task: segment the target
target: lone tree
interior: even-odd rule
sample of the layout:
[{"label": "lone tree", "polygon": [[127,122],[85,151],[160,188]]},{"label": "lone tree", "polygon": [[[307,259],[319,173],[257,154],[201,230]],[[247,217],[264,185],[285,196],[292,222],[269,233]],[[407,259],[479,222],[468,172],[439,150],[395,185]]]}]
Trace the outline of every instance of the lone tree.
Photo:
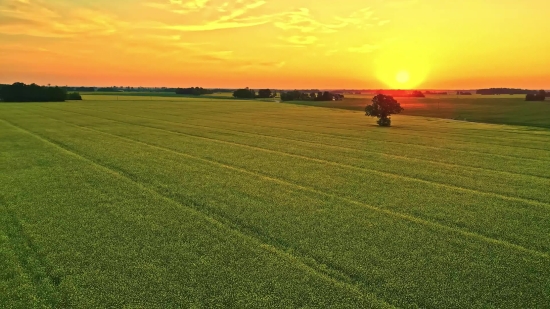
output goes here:
[{"label": "lone tree", "polygon": [[365,107],[366,116],[378,117],[380,119],[376,122],[381,126],[385,126],[389,127],[391,124],[391,119],[390,115],[394,114],[398,114],[404,110],[396,100],[392,96],[388,96],[379,94],[372,99],[373,104]]}]

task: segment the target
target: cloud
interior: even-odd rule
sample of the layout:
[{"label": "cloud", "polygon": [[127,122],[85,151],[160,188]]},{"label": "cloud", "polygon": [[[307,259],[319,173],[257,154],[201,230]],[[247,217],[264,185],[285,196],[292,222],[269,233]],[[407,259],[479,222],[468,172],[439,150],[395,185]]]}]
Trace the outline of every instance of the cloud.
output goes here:
[{"label": "cloud", "polygon": [[318,38],[314,36],[301,36],[295,35],[297,36],[291,36],[286,38],[284,37],[279,37],[279,39],[283,40],[292,44],[299,45],[310,45],[314,43],[318,40]]},{"label": "cloud", "polygon": [[346,24],[346,25],[350,25],[363,26],[366,21],[370,20],[373,14],[372,10],[371,9],[367,7],[354,12],[347,17],[336,17],[336,19]]},{"label": "cloud", "polygon": [[209,1],[210,0],[203,0],[185,1],[187,2],[176,0],[168,0],[170,1],[156,2],[147,2],[142,5],[154,8],[166,10],[179,14],[186,14],[198,11],[204,8]]},{"label": "cloud", "polygon": [[236,65],[239,71],[247,71],[252,69],[275,70],[279,69],[285,66],[287,62],[283,61],[257,61],[241,60],[243,61],[238,61],[237,60]]},{"label": "cloud", "polygon": [[335,16],[329,21],[320,21],[312,16],[308,8],[302,8],[297,11],[285,13],[278,16],[273,24],[279,28],[285,30],[296,30],[305,33],[325,33],[323,34],[335,33],[344,28],[350,26],[356,26],[360,28],[369,25],[368,21],[372,18],[373,13],[370,8],[364,8],[354,12],[348,16],[343,17]]},{"label": "cloud", "polygon": [[259,15],[251,15],[255,10],[266,5],[268,1],[262,0],[239,0],[231,2],[224,0],[199,0],[193,1],[157,0],[153,2],[147,2],[143,5],[168,11],[172,13],[189,15],[192,22],[187,22],[172,24],[161,21],[143,22],[140,27],[147,28],[162,29],[189,32],[206,31],[257,26],[267,24],[272,24],[276,27],[285,31],[295,31],[303,33],[313,33],[324,34],[335,33],[348,26],[354,26],[361,28],[370,25],[369,21],[373,14],[371,8],[363,8],[353,12],[349,16],[341,17],[335,16],[323,21],[313,17],[308,7],[290,11],[280,11],[276,13]]},{"label": "cloud", "polygon": [[311,16],[309,9],[305,8],[302,8],[297,11],[284,13],[275,17],[274,25],[279,28],[285,30],[295,30],[299,31],[303,33],[309,33],[313,32],[320,33],[333,33],[337,31],[337,29],[347,26],[347,23],[344,21],[338,21],[334,23],[323,23],[317,20]]},{"label": "cloud", "polygon": [[193,55],[192,58],[203,61],[210,62],[225,62],[232,59],[233,51],[217,51],[215,52],[210,52]]},{"label": "cloud", "polygon": [[228,2],[218,3],[210,3],[213,1],[203,0],[198,0],[184,3],[180,1],[171,0],[167,3],[149,2],[144,5],[161,9],[167,10],[173,13],[184,14],[203,10],[210,11],[208,17],[217,13],[224,13],[208,20],[204,20],[199,23],[179,24],[168,24],[161,22],[149,22],[140,24],[142,28],[147,28],[171,30],[186,32],[208,31],[224,29],[239,28],[261,25],[270,22],[270,18],[266,16],[242,18],[249,12],[266,4],[266,1],[262,0],[251,1],[249,0],[239,0],[232,4]]},{"label": "cloud", "polygon": [[37,0],[32,2],[28,0],[5,0],[0,6],[0,33],[12,35],[25,35],[41,37],[62,38],[72,37],[85,35],[90,36],[96,36],[107,35],[116,32],[118,28],[124,25],[115,17],[107,13],[101,11],[82,8],[71,9],[57,8],[50,8],[46,2]]},{"label": "cloud", "polygon": [[380,47],[376,45],[366,44],[364,44],[364,45],[356,47],[352,47],[348,48],[349,53],[350,52],[357,53],[371,53],[375,51]]},{"label": "cloud", "polygon": [[390,23],[390,20],[381,20],[378,22],[378,26],[382,26],[387,24]]}]

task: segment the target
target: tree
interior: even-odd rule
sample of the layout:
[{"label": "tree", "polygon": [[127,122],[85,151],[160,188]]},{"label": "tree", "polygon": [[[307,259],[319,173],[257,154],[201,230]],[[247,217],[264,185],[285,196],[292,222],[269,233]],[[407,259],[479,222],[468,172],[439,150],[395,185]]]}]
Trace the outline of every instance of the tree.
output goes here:
[{"label": "tree", "polygon": [[258,91],[258,98],[272,98],[273,96],[273,94],[271,90],[269,89],[262,89]]},{"label": "tree", "polygon": [[248,87],[244,89],[239,89],[235,91],[234,90],[233,97],[241,99],[252,99],[256,97],[255,92],[254,90],[250,90]]},{"label": "tree", "polygon": [[175,93],[177,94],[184,95],[191,95],[198,96],[206,94],[212,94],[214,93],[212,90],[204,89],[201,87],[192,87],[188,88],[179,88],[175,89]]},{"label": "tree", "polygon": [[71,93],[67,93],[67,100],[82,100],[82,99],[81,95],[77,92],[73,92]]},{"label": "tree", "polygon": [[372,99],[373,104],[365,107],[366,116],[378,117],[380,119],[376,122],[381,126],[391,126],[391,119],[390,115],[394,114],[398,114],[404,110],[396,100],[392,96],[388,96],[379,94]]},{"label": "tree", "polygon": [[547,94],[544,90],[540,90],[538,94],[538,96],[540,101],[544,101],[547,96]]},{"label": "tree", "polygon": [[528,94],[527,93],[526,100],[527,101],[545,101],[547,94],[544,90],[541,90],[536,93]]},{"label": "tree", "polygon": [[0,99],[6,102],[62,102],[66,100],[67,93],[65,88],[55,87],[39,86],[35,84],[27,85],[23,83],[13,83],[15,84],[2,86],[0,94]]},{"label": "tree", "polygon": [[282,101],[286,101],[303,100],[307,100],[309,97],[309,95],[304,95],[299,91],[295,90],[293,91],[285,92],[281,92],[280,96]]}]

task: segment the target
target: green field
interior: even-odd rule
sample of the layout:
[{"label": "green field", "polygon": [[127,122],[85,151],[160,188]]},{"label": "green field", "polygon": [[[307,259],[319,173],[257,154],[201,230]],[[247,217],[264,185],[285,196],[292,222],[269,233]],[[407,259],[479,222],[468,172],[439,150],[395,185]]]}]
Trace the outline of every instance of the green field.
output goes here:
[{"label": "green field", "polygon": [[[547,101],[539,102],[525,102],[525,95],[496,95],[492,96],[476,95],[471,96],[437,95],[424,98],[396,98],[405,109],[403,115],[431,117],[476,122],[498,124],[506,124],[550,128],[550,97]],[[366,105],[370,104],[374,95],[346,95],[346,99],[342,101],[316,102],[285,102],[293,104],[363,111]]]},{"label": "green field", "polygon": [[488,124],[411,116],[394,115],[392,128],[380,128],[362,112],[266,102],[211,99],[125,97],[123,101],[98,95],[85,97],[85,101],[61,103],[0,104],[0,308],[91,308],[270,307],[293,308],[549,308],[550,296],[550,129],[538,127]]}]

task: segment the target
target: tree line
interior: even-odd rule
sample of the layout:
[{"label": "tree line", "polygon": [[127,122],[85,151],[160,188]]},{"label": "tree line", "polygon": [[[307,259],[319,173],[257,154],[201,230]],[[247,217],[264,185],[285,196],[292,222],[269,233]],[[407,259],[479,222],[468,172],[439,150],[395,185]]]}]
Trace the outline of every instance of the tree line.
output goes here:
[{"label": "tree line", "polygon": [[260,89],[257,95],[255,91],[251,89],[247,88],[235,90],[233,93],[233,98],[244,99],[265,98],[272,98],[276,97],[277,94],[269,89]]},{"label": "tree line", "polygon": [[208,94],[212,94],[215,92],[214,91],[202,88],[203,87],[191,87],[189,88],[179,88],[175,89],[175,93],[181,95],[194,95],[196,96]]},{"label": "tree line", "polygon": [[40,86],[34,83],[29,85],[17,82],[11,85],[0,85],[0,100],[7,102],[63,102],[68,99],[71,100],[81,100],[81,96],[77,93],[69,93],[68,95],[66,88],[60,87]]},{"label": "tree line", "polygon": [[[344,99],[344,95],[340,94],[328,92],[314,91],[309,92],[305,91],[294,90],[292,91],[280,92],[280,97],[281,101],[293,101],[297,100],[304,101],[338,101]],[[273,98],[277,97],[277,93],[269,89],[260,89],[257,94],[254,90],[248,88],[244,88],[233,91],[233,98],[243,99],[266,98]]]},{"label": "tree line", "polygon": [[524,89],[508,88],[491,88],[487,89],[480,89],[476,91],[476,94],[485,95],[517,95],[521,94],[525,95],[530,94],[536,94],[537,92],[538,91]]},{"label": "tree line", "polygon": [[281,101],[293,101],[297,100],[304,101],[340,101],[344,99],[344,95],[330,92],[326,91],[322,92],[321,91],[317,92],[310,92],[310,93],[298,91],[299,90],[293,90],[295,91],[283,92],[281,94]]}]

